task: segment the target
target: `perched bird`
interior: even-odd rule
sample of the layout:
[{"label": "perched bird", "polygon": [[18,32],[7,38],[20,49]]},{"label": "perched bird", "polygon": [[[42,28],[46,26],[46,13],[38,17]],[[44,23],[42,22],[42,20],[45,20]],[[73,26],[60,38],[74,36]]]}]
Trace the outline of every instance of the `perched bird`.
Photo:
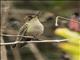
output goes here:
[{"label": "perched bird", "polygon": [[68,54],[69,54],[70,58],[70,60],[80,60],[80,34],[76,32],[70,30],[66,28],[58,28],[55,30],[55,34],[65,38],[68,39],[67,42],[62,42],[58,44],[59,49],[60,48]]},{"label": "perched bird", "polygon": [[[24,24],[21,28],[18,35],[23,35],[24,37],[24,35],[28,36],[32,36],[36,39],[38,39],[38,38],[44,31],[44,27],[40,21],[39,20],[37,16],[34,17],[28,16],[32,19],[28,19],[30,20]],[[17,37],[16,41],[29,41],[33,38],[28,38],[22,37],[24,38],[20,37]],[[16,45],[19,47],[24,47],[22,46],[26,45],[26,43],[22,44],[17,44],[13,46],[13,48],[17,46]]]}]

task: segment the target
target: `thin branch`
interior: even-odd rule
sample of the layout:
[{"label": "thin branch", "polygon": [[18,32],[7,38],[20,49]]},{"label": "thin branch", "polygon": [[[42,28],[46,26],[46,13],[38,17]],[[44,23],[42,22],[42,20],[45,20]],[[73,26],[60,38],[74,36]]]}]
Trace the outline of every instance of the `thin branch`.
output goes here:
[{"label": "thin branch", "polygon": [[48,40],[36,41],[19,41],[6,43],[0,43],[0,47],[2,45],[11,45],[21,43],[21,44],[24,43],[52,43],[50,42],[57,43],[61,42],[65,42],[69,39],[64,39],[60,40]]},{"label": "thin branch", "polygon": [[29,49],[31,50],[34,55],[36,59],[37,60],[46,60],[45,56],[42,54],[41,53],[37,47],[34,43],[29,43],[31,44],[28,44]]},{"label": "thin branch", "polygon": [[62,16],[58,16],[56,17],[62,18],[69,21],[71,19],[63,17]]},{"label": "thin branch", "polygon": [[4,34],[0,34],[0,36],[4,36],[15,37],[22,37],[31,38],[35,38],[33,36],[29,36],[17,35],[10,35]]},{"label": "thin branch", "polygon": [[[60,16],[56,16],[62,18],[68,21],[71,21],[69,20],[71,19]],[[80,23],[80,21],[75,21],[76,23]]]},{"label": "thin branch", "polygon": [[[71,19],[60,16],[57,16],[56,19],[55,27],[56,26],[58,26],[58,19],[60,18],[64,19],[68,21],[71,21],[69,20]],[[80,25],[80,21],[75,21],[75,23],[79,23]]]},{"label": "thin branch", "polygon": [[[0,56],[1,58],[0,59],[3,60],[8,60],[7,55],[6,47],[4,46],[0,46]],[[3,37],[1,35],[0,39],[1,39],[0,43],[4,43]]]}]

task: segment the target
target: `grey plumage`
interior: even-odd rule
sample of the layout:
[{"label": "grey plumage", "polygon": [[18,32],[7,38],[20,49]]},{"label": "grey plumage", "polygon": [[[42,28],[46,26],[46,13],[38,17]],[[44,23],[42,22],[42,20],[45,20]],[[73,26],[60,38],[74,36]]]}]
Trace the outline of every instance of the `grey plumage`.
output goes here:
[{"label": "grey plumage", "polygon": [[[40,22],[37,16],[31,19],[31,20],[26,23],[24,24],[26,25],[23,25],[19,32],[19,35],[25,35],[32,36],[36,38],[38,38],[38,36],[40,36],[44,31],[44,27]],[[29,41],[33,39],[34,38],[26,38],[22,37],[24,38],[20,37],[17,37],[16,41],[26,41],[24,40]],[[18,47],[22,47],[27,44],[25,43],[23,44],[17,44]],[[15,47],[16,47],[16,45],[12,46]]]}]

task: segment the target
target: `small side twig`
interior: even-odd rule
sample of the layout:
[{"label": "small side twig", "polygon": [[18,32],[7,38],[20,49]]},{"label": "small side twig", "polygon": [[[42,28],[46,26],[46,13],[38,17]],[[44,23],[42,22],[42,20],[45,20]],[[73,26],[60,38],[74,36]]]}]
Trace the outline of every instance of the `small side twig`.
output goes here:
[{"label": "small side twig", "polygon": [[33,36],[29,36],[17,35],[12,35],[0,34],[0,36],[4,36],[15,37],[22,37],[31,38],[35,38]]},{"label": "small side twig", "polygon": [[[60,18],[64,19],[68,21],[71,21],[69,20],[71,19],[67,18],[61,16],[57,16],[56,19],[55,26],[58,26],[58,19]],[[79,23],[80,25],[80,21],[75,21],[75,23]]]}]

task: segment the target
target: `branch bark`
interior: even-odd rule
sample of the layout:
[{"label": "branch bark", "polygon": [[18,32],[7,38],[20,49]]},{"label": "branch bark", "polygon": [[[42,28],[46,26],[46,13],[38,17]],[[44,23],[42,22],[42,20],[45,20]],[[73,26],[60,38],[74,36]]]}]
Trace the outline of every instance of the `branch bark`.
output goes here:
[{"label": "branch bark", "polygon": [[[0,46],[0,56],[1,54],[0,59],[3,60],[8,60],[7,55],[6,47],[4,46]],[[0,41],[4,43],[4,41],[2,37],[0,37],[1,40]]]},{"label": "branch bark", "polygon": [[37,60],[46,60],[42,54],[41,54],[39,50],[34,43],[29,43],[28,45],[30,49],[34,55],[36,59]]},{"label": "branch bark", "polygon": [[[10,12],[12,5],[12,1],[1,1],[1,34],[5,32],[6,32],[7,28],[6,27],[8,16],[9,11]],[[21,60],[20,55],[18,49],[19,48],[14,48],[16,49],[12,49],[14,58],[16,60]],[[5,46],[1,46],[1,60],[7,60],[6,54],[7,56],[6,51],[6,50]],[[0,42],[4,42],[3,38],[2,40],[1,38],[2,41]],[[3,54],[4,54],[4,55],[3,56]]]}]

